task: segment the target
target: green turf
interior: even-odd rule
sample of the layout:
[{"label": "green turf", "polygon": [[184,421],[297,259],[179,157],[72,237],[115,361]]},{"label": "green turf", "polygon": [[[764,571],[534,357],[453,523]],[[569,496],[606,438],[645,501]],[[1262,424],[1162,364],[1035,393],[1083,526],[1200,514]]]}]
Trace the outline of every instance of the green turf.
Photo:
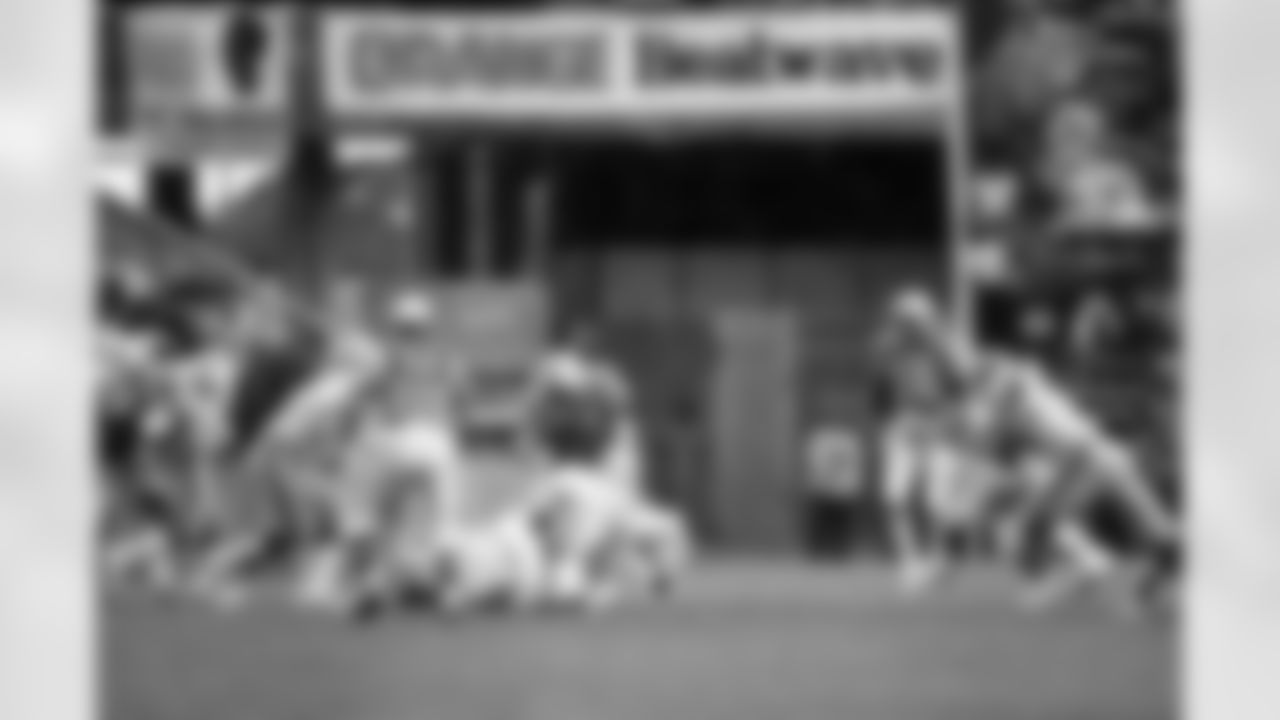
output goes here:
[{"label": "green turf", "polygon": [[903,600],[883,576],[811,569],[741,566],[713,568],[670,603],[589,619],[516,619],[448,624],[429,620],[397,620],[362,630],[274,609],[231,618],[137,599],[112,601],[106,611],[104,720],[744,720],[1163,720],[1176,717],[1174,634],[1167,626],[1115,618],[1086,602],[1042,618],[1016,610],[1008,590],[990,577],[968,579],[928,600]]}]

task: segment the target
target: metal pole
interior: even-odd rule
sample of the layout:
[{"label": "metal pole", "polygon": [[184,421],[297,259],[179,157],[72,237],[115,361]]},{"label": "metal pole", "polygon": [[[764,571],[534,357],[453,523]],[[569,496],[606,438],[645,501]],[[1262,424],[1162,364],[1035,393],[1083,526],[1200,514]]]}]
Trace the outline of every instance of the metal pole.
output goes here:
[{"label": "metal pole", "polygon": [[951,117],[947,118],[947,131],[942,134],[945,147],[947,169],[948,257],[950,268],[950,294],[953,318],[964,337],[971,338],[977,330],[974,312],[974,292],[968,267],[971,242],[971,199],[975,168],[972,167],[971,138],[966,77],[962,70],[966,53],[962,30],[957,26],[954,35],[953,51],[948,64],[954,74],[952,85],[955,89]]},{"label": "metal pole", "polygon": [[438,270],[439,245],[443,240],[444,229],[440,209],[441,199],[440,164],[442,157],[429,139],[415,136],[412,140],[413,186],[416,222],[414,226],[415,240],[414,254],[418,272],[414,274],[435,278]]},{"label": "metal pole", "polygon": [[555,182],[552,173],[541,168],[528,177],[524,185],[522,221],[522,251],[521,265],[531,274],[542,276],[549,270],[551,247],[554,231]]},{"label": "metal pole", "polygon": [[493,194],[493,155],[487,143],[479,142],[471,147],[467,157],[468,198],[470,214],[469,223],[471,231],[468,244],[466,277],[487,277],[492,269],[492,254],[495,224]]}]

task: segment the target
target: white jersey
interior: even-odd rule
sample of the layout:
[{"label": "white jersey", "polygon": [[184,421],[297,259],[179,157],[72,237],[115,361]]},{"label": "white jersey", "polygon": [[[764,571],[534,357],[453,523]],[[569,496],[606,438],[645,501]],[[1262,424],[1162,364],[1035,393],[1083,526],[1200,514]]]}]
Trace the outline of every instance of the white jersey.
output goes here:
[{"label": "white jersey", "polygon": [[895,417],[933,415],[954,397],[954,378],[949,374],[946,364],[937,357],[937,351],[920,339],[905,334],[894,328],[886,328],[876,337],[873,347],[876,356],[880,379],[889,396],[890,414]]},{"label": "white jersey", "polygon": [[676,514],[589,472],[569,469],[558,474],[524,509],[541,544],[547,570],[547,594],[552,602],[599,608],[618,602],[656,583],[667,584],[686,567],[692,547],[683,523]]},{"label": "white jersey", "polygon": [[97,356],[95,366],[95,393],[97,401],[105,411],[129,411],[135,409],[139,398],[139,392],[156,374],[159,353],[152,339],[148,335],[107,328],[97,332]]},{"label": "white jersey", "polygon": [[1064,489],[1063,483],[1087,482],[1128,483],[1139,473],[1137,460],[1123,443],[1112,437],[1071,395],[1034,364],[1012,358],[995,358],[968,390],[956,416],[956,426],[961,446],[991,460],[1004,469],[1003,481],[1017,483],[1005,487],[1037,496],[1051,496]]},{"label": "white jersey", "polygon": [[[463,459],[452,429],[430,415],[388,423],[375,421],[360,434],[352,451],[354,459],[350,464],[350,476],[342,478],[338,502],[343,515],[348,518],[346,532],[357,537],[369,533],[394,534],[405,552],[427,551],[436,538],[460,522],[465,498]],[[388,512],[400,516],[396,521],[385,516]],[[389,522],[398,527],[382,527]]]},{"label": "white jersey", "polygon": [[232,400],[242,369],[241,358],[229,349],[212,349],[199,354],[170,363],[166,371],[173,401],[177,403],[177,410],[193,432],[197,441],[205,451],[222,450],[231,439],[230,414]]},{"label": "white jersey", "polygon": [[963,436],[990,450],[1007,451],[1029,450],[1033,451],[1066,450],[1098,442],[1104,434],[1099,426],[1065,389],[1058,386],[1042,369],[1031,362],[1005,356],[990,356],[979,374],[966,390],[958,408],[957,422]]},{"label": "white jersey", "polygon": [[925,457],[925,480],[922,487],[923,497],[935,520],[955,529],[976,527],[984,521],[1003,490],[1009,487],[1006,483],[1012,477],[1000,463],[992,462],[989,456],[960,443],[937,443]]},{"label": "white jersey", "polygon": [[[549,356],[540,368],[536,379],[545,411],[550,410],[551,418],[542,417],[541,422],[556,425],[567,420],[563,417],[556,417],[555,409],[569,414],[571,445],[594,446],[595,440],[583,444],[584,439],[597,437],[603,440],[603,446],[598,457],[591,463],[600,477],[612,484],[631,492],[639,492],[645,473],[641,429],[632,408],[631,391],[620,372],[608,365],[571,352],[561,352]],[[569,459],[570,464],[580,464],[584,458],[579,447]]]},{"label": "white jersey", "polygon": [[303,386],[271,422],[262,440],[264,446],[288,447],[303,441],[336,416],[347,411],[358,401],[386,369],[386,359],[381,348],[375,343],[362,337],[354,336],[346,340],[331,361]]},{"label": "white jersey", "polygon": [[576,467],[552,470],[552,477],[545,481],[520,507],[530,517],[552,562],[572,562],[590,551],[591,547],[600,541],[627,512],[635,501],[631,493],[606,480],[597,471]]},{"label": "white jersey", "polygon": [[444,535],[432,563],[427,566],[428,579],[440,589],[442,606],[447,611],[464,611],[489,605],[532,606],[542,599],[546,575],[544,557],[532,528],[521,515],[509,514],[479,525],[454,527]]}]

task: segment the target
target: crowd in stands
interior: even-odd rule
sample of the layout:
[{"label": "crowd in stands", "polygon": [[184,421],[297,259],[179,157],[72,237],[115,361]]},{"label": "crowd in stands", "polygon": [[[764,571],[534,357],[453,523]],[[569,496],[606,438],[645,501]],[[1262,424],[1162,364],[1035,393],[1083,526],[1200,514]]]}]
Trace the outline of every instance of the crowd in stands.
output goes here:
[{"label": "crowd in stands", "polygon": [[[1175,260],[1180,239],[1180,39],[1177,4],[1169,0],[1006,0],[960,3],[970,22],[974,69],[972,92],[977,172],[975,187],[975,228],[981,242],[1004,259],[1049,251],[1049,266],[1090,266],[1069,277],[1023,277],[1020,305],[1005,337],[1064,375],[1117,426],[1160,425],[1158,446],[1166,448],[1172,441],[1178,350],[1178,293]],[[1144,388],[1139,402],[1116,394],[1119,387]],[[1117,417],[1136,406],[1144,408],[1142,421]],[[1107,266],[1109,254],[1123,257],[1124,271]]]},{"label": "crowd in stands", "polygon": [[1178,199],[1179,63],[1175,5],[1168,0],[1007,0],[996,3],[961,3],[972,17],[975,69],[971,100],[975,118],[976,154],[983,184],[1005,186],[998,206],[986,208],[989,222],[1033,227],[1049,233],[1142,232],[1171,224]]}]

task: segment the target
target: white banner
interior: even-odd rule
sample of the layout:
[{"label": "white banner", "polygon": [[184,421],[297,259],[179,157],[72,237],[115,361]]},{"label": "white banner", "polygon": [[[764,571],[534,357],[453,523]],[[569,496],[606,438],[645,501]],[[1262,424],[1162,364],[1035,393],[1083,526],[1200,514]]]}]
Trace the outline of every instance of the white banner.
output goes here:
[{"label": "white banner", "polygon": [[351,120],[607,120],[864,119],[941,118],[954,109],[962,88],[955,23],[949,15],[936,12],[899,12],[825,8],[812,10],[634,14],[548,13],[516,15],[333,11],[323,21],[321,81],[325,106],[336,118]]},{"label": "white banner", "polygon": [[215,127],[220,123],[256,118],[277,121],[289,114],[294,88],[294,45],[291,13],[280,8],[234,7],[142,7],[126,12],[124,40],[126,59],[126,99],[131,124],[142,125],[206,122]]}]

